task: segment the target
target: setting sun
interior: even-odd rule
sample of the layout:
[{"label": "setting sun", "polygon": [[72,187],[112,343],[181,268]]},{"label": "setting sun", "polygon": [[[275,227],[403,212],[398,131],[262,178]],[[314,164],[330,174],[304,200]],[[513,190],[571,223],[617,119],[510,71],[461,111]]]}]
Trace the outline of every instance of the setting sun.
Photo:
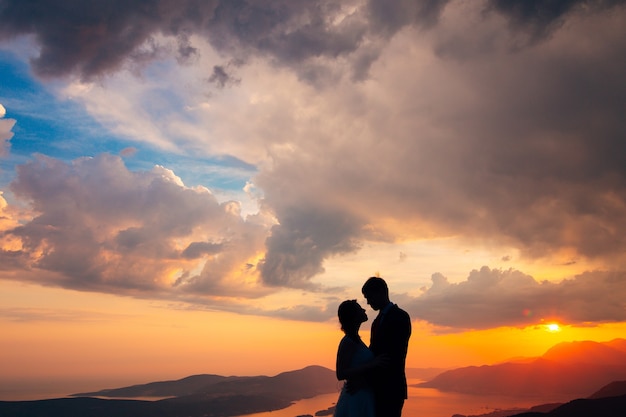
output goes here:
[{"label": "setting sun", "polygon": [[560,324],[554,323],[549,323],[551,324],[547,324],[546,327],[547,331],[552,332],[559,332],[561,329],[559,325]]}]

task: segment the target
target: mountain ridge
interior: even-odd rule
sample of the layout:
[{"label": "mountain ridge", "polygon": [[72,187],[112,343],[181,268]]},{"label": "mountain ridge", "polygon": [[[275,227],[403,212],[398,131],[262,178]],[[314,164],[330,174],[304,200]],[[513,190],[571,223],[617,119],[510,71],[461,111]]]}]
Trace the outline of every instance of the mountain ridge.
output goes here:
[{"label": "mountain ridge", "polygon": [[205,385],[211,385],[230,377],[211,374],[198,374],[175,380],[159,381],[142,384],[138,384],[119,388],[105,389],[89,392],[70,394],[71,397],[78,397],[93,396],[115,398],[148,397],[170,397],[190,394]]},{"label": "mountain ridge", "polygon": [[[282,372],[274,376],[223,376],[211,374],[202,374],[190,376],[176,380],[162,381],[104,390],[72,394],[71,397],[105,397],[109,398],[154,397],[174,397],[178,398],[187,397],[210,398],[238,393],[244,393],[248,395],[269,395],[292,398],[295,394],[299,399],[307,398],[335,390],[337,381],[334,371],[318,365],[311,365],[298,370]],[[290,392],[286,396],[285,392]]]},{"label": "mountain ridge", "polygon": [[[154,382],[76,394],[69,398],[29,401],[0,401],[0,415],[4,417],[37,417],[61,415],[65,417],[84,417],[86,409],[91,417],[127,416],[158,417],[226,417],[282,409],[300,399],[337,391],[338,384],[334,371],[318,365],[312,365],[299,370],[283,372],[274,376],[223,376],[211,374],[198,374],[175,380]],[[559,417],[566,414],[550,414],[563,407],[567,410],[578,408],[585,410],[595,407],[603,411],[607,406],[622,407],[620,400],[606,400],[626,391],[626,339],[615,339],[609,342],[566,342],[553,346],[540,357],[528,360],[444,370],[433,368],[408,368],[407,373],[434,376],[431,380],[416,386],[427,386],[434,383],[443,384],[443,388],[430,386],[437,389],[473,393],[492,393],[494,386],[510,395],[541,394],[547,389],[568,394],[575,398],[593,391],[580,392],[592,383],[594,391],[599,385],[603,388],[581,402],[561,404],[544,404],[533,407],[520,417],[541,416]],[[130,400],[126,397],[169,397],[153,401]],[[614,374],[622,377],[611,378]]]},{"label": "mountain ridge", "polygon": [[626,351],[621,350],[626,344],[625,339],[615,339],[609,342],[563,342],[549,349],[544,355],[528,362],[510,362],[493,365],[474,366],[459,368],[443,372],[430,380],[416,385],[420,387],[434,388],[444,391],[452,391],[470,394],[536,395],[548,392],[576,397],[583,396],[597,388],[612,382],[626,379]]},{"label": "mountain ridge", "polygon": [[547,359],[563,363],[586,363],[610,365],[617,365],[626,363],[626,346],[623,351],[619,343],[610,344],[621,339],[615,339],[610,342],[601,343],[590,341],[583,341],[563,342],[556,345],[546,351],[541,357]]},{"label": "mountain ridge", "polygon": [[580,417],[614,417],[626,415],[626,381],[614,381],[601,388],[586,398],[580,398],[564,403],[550,403],[537,405],[525,410],[521,409],[498,410],[493,412],[477,415],[469,415],[455,414],[451,417]]},{"label": "mountain ridge", "polygon": [[[287,407],[298,400],[326,393],[337,392],[337,380],[334,371],[317,365],[312,365],[299,370],[283,372],[275,376],[227,377],[216,375],[196,375],[172,381],[163,381],[84,393],[73,394],[70,398],[64,398],[30,401],[0,401],[0,417],[42,417],[46,416],[81,417],[108,417],[112,416],[121,417],[226,417],[277,410]],[[124,398],[130,395],[141,397],[171,397],[154,401],[132,400]]]}]

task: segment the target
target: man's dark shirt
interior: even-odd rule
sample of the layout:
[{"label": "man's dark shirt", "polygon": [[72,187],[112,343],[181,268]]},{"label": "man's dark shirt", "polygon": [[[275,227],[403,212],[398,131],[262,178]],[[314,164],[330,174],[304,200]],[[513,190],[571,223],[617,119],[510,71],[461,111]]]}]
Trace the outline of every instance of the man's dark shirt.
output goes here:
[{"label": "man's dark shirt", "polygon": [[386,354],[389,360],[389,365],[383,369],[379,369],[374,376],[373,382],[377,396],[382,396],[386,401],[395,399],[402,400],[407,398],[407,384],[405,370],[405,365],[409,339],[411,334],[411,323],[409,315],[395,304],[391,303],[382,309],[372,324],[370,347],[375,356]]}]

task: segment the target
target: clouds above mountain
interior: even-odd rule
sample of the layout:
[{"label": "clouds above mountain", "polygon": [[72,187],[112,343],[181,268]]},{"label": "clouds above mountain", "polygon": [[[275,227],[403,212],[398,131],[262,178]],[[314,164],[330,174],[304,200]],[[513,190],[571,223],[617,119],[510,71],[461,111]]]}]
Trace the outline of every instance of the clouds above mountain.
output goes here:
[{"label": "clouds above mountain", "polygon": [[[473,40],[473,34],[463,39],[461,31],[471,30],[463,14],[443,15],[438,32],[424,37],[410,30],[398,35],[372,68],[373,80],[358,86],[340,84],[327,94],[326,109],[316,109],[314,120],[324,120],[322,126],[312,126],[304,137],[290,142],[290,148],[273,154],[272,167],[261,171],[255,181],[265,192],[266,202],[275,209],[280,223],[274,230],[275,236],[289,236],[302,230],[284,218],[296,207],[319,207],[319,213],[334,213],[337,223],[349,216],[359,227],[336,229],[351,233],[342,238],[343,242],[366,239],[388,241],[439,236],[462,236],[468,240],[518,248],[526,258],[537,259],[553,256],[557,259],[600,258],[619,265],[626,246],[626,217],[624,125],[621,113],[626,94],[620,79],[625,67],[614,59],[626,51],[621,23],[625,14],[572,19],[572,29],[556,32],[550,42],[512,54],[508,48],[489,47],[480,60],[451,56],[460,46]],[[496,23],[485,28],[491,38],[507,37]],[[443,58],[428,48],[433,44],[447,46],[450,58]],[[317,271],[318,260],[312,255],[310,266],[300,262],[301,270]],[[585,47],[586,42],[599,47]]]},{"label": "clouds above mountain", "polygon": [[506,326],[523,327],[540,322],[548,323],[552,321],[574,325],[586,325],[610,322],[621,322],[626,320],[626,272],[587,272],[557,283],[546,281],[538,282],[532,277],[516,270],[500,270],[484,267],[479,270],[472,271],[464,282],[452,283],[444,276],[438,273],[432,275],[432,285],[416,298],[403,300],[413,318],[420,319],[444,328],[463,329],[485,329]]},{"label": "clouds above mountain", "polygon": [[[207,188],[188,188],[171,171],[158,166],[148,172],[130,172],[120,157],[104,154],[92,158],[83,158],[68,164],[42,155],[18,168],[18,176],[12,185],[14,195],[29,206],[21,218],[8,221],[17,211],[7,212],[8,205],[3,201],[3,223],[1,261],[4,270],[23,271],[22,280],[72,289],[183,301],[213,309],[310,321],[323,321],[333,318],[339,299],[329,293],[325,304],[264,307],[241,304],[241,300],[259,298],[276,292],[276,287],[298,288],[316,292],[324,289],[311,278],[321,271],[304,271],[298,262],[320,265],[326,255],[359,250],[347,237],[354,237],[359,225],[352,217],[329,213],[327,217],[320,217],[321,209],[313,205],[310,212],[289,211],[302,234],[294,236],[280,236],[271,218],[260,215],[242,217],[238,203],[231,201],[219,203]],[[442,329],[452,330],[483,329],[506,326],[521,327],[548,320],[555,320],[574,325],[586,325],[626,320],[626,276],[624,272],[587,272],[559,282],[539,281],[521,271],[485,268],[471,272],[465,281],[453,283],[440,273],[433,274],[430,287],[423,287],[417,297],[394,292],[392,299],[406,307],[414,319],[426,321]],[[274,282],[265,277],[290,280]]]},{"label": "clouds above mountain", "polygon": [[[130,170],[124,160],[108,153],[84,153],[92,158],[23,155],[4,200],[2,265],[47,271],[45,283],[84,290],[141,294],[176,299],[213,297],[212,304],[228,310],[224,298],[256,299],[285,289],[320,295],[334,286],[333,277],[324,276],[328,262],[361,252],[367,244],[392,244],[451,238],[463,245],[516,252],[514,260],[551,264],[590,262],[604,271],[626,271],[626,7],[623,1],[200,1],[200,0],[66,2],[0,0],[0,39],[4,45],[24,38],[36,51],[28,56],[32,69],[59,99],[77,103],[112,133],[129,142],[203,164],[207,157],[245,167],[236,172],[247,191],[253,191],[260,213],[242,213],[241,202],[216,197],[221,190],[185,185],[174,168],[159,162],[152,170]],[[534,311],[541,316],[555,311],[575,323],[623,320],[617,303],[610,310],[594,304],[598,315],[591,317],[575,305],[586,305],[579,297],[596,282],[599,294],[620,294],[621,272],[589,272],[559,283],[539,282],[519,272],[474,271],[465,284],[435,276],[432,288],[416,299],[409,299],[415,316],[442,326],[484,328],[492,325],[521,325],[532,320],[519,311]],[[330,317],[333,308],[309,305],[274,306],[272,312],[294,317]],[[0,143],[19,139],[12,119],[0,119]],[[554,303],[539,303],[553,294],[569,294],[579,304],[568,304],[555,295]],[[494,293],[517,289],[520,300],[504,297],[499,302]],[[485,316],[463,304],[463,299],[485,306]],[[42,133],[40,140],[55,143],[63,138]],[[254,315],[268,311],[247,306]],[[458,299],[458,312],[450,307]]]}]

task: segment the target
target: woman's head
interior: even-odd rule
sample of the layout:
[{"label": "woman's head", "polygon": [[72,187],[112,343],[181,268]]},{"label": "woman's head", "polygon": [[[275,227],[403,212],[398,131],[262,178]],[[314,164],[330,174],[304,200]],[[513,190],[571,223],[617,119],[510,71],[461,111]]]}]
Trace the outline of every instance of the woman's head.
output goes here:
[{"label": "woman's head", "polygon": [[347,333],[357,331],[359,328],[361,323],[366,322],[368,318],[364,309],[360,306],[356,300],[346,300],[339,305],[338,312],[338,316],[341,327],[342,330]]}]

